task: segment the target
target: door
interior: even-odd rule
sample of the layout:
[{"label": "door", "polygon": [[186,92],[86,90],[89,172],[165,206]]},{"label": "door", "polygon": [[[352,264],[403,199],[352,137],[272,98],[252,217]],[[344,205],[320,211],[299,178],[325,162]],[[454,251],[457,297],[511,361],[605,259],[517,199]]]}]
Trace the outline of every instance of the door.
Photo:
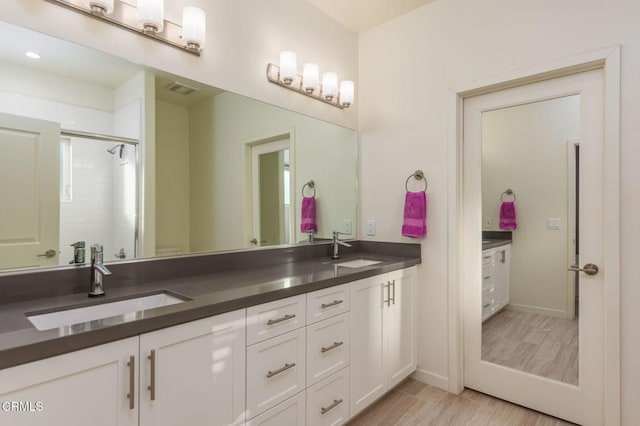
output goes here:
[{"label": "door", "polygon": [[[0,399],[3,403],[3,409],[0,416],[2,425],[23,426],[50,425],[83,426],[89,425],[102,426],[125,425],[138,425],[138,392],[137,369],[138,337],[130,338],[6,369],[0,371]],[[6,411],[7,404],[13,401],[22,405]],[[133,401],[129,400],[129,395],[133,397]]]},{"label": "door", "polygon": [[0,216],[3,220],[0,224],[0,269],[52,265],[58,265],[59,231],[59,183],[60,127],[58,123],[8,114],[0,113],[0,194]]},{"label": "door", "polygon": [[167,426],[179,425],[186,426],[244,424],[245,416],[244,404],[245,394],[245,319],[243,310],[196,321],[146,334],[140,336],[140,423],[144,425]]},{"label": "door", "polygon": [[292,236],[293,223],[291,207],[291,193],[290,188],[291,176],[290,145],[289,137],[281,140],[260,143],[251,147],[252,181],[252,200],[253,238],[250,242],[256,247],[289,244],[293,242]]},{"label": "door", "polygon": [[[556,190],[567,182],[566,174],[547,184],[540,183],[560,169],[554,165],[556,160],[566,165],[566,141],[580,138],[580,157],[578,205],[580,252],[580,264],[603,264],[603,70],[594,70],[470,98],[464,100],[464,159],[463,195],[464,329],[464,386],[584,425],[603,425],[604,282],[602,273],[592,275],[567,271],[571,263],[566,246],[566,238],[567,213],[558,213],[561,207],[550,208],[555,201],[558,206],[569,204],[570,196],[556,197]],[[549,141],[545,135],[519,147],[505,164],[519,166],[499,182],[501,189],[512,188],[517,197],[517,229],[512,230],[510,302],[506,309],[492,317],[485,324],[495,323],[504,312],[503,323],[511,329],[511,336],[521,335],[520,342],[495,340],[496,335],[488,336],[481,322],[482,273],[481,240],[482,225],[492,221],[483,217],[485,200],[499,200],[501,190],[489,191],[485,181],[492,168],[486,166],[488,160],[513,150],[515,144],[542,129],[555,129],[572,119],[558,120],[559,113],[539,113],[532,118],[512,119],[495,128],[502,132],[512,125],[521,124],[525,130],[513,132],[507,144],[489,153],[484,150],[489,145],[487,120],[496,111],[518,112],[525,108],[565,102],[575,103],[576,135],[568,132],[557,139],[558,149],[544,148]],[[567,274],[579,274],[579,317],[575,320],[559,308],[534,306],[534,302],[521,302],[525,297],[540,302],[543,292],[554,291],[567,297]],[[523,251],[552,253],[556,245],[561,247],[560,254],[545,258],[541,264],[532,259],[518,260]],[[557,280],[536,279],[537,287],[523,289],[518,286],[519,281],[558,270]],[[483,344],[496,343],[493,353],[503,355],[513,347],[514,357],[501,362],[486,358]],[[525,242],[537,235],[553,237],[558,243],[532,249]],[[516,329],[518,314],[536,320],[522,323],[524,328]],[[518,276],[519,263],[528,271]],[[566,299],[554,306],[567,306]],[[571,321],[575,321],[575,329],[571,329]]]}]

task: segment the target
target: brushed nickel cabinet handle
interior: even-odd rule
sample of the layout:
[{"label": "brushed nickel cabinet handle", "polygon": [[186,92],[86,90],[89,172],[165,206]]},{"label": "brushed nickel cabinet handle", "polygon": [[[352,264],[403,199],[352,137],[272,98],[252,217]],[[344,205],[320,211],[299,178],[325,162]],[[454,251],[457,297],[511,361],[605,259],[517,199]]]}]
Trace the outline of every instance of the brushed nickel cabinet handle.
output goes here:
[{"label": "brushed nickel cabinet handle", "polygon": [[491,278],[490,274],[489,276],[483,276],[483,279],[486,280],[490,278]]},{"label": "brushed nickel cabinet handle", "polygon": [[343,399],[334,400],[336,399],[334,399],[332,404],[325,408],[323,407],[322,406],[320,411],[322,415],[326,414],[328,412],[339,405],[343,402]]},{"label": "brushed nickel cabinet handle", "polygon": [[334,344],[328,347],[322,347],[321,349],[321,353],[325,353],[340,346],[344,344],[344,342],[334,342]]},{"label": "brushed nickel cabinet handle", "polygon": [[395,306],[395,280],[392,280],[392,284],[391,282],[392,288],[392,295],[391,300]]},{"label": "brushed nickel cabinet handle", "polygon": [[131,355],[127,364],[129,368],[129,393],[126,395],[129,400],[129,406],[130,410],[135,409],[135,355]]},{"label": "brushed nickel cabinet handle", "polygon": [[338,305],[343,303],[343,300],[334,300],[333,302],[326,304],[321,304],[321,308],[325,309],[326,308]]},{"label": "brushed nickel cabinet handle", "polygon": [[486,308],[492,305],[490,304],[492,303],[486,303],[488,304],[483,304],[483,307]]},{"label": "brushed nickel cabinet handle", "polygon": [[46,253],[40,254],[38,254],[37,257],[44,257],[51,258],[56,256],[58,252],[57,251],[53,249],[50,249],[45,252]]},{"label": "brushed nickel cabinet handle", "polygon": [[271,319],[267,321],[267,325],[271,325],[292,319],[296,317],[296,315],[294,314],[288,314],[280,318],[273,320],[271,320]]},{"label": "brushed nickel cabinet handle", "polygon": [[502,250],[501,253],[501,263],[503,263],[503,265],[506,261],[506,250]]},{"label": "brushed nickel cabinet handle", "polygon": [[150,385],[147,387],[150,392],[150,400],[153,401],[155,400],[156,386],[155,382],[156,376],[155,378],[156,370],[156,350],[151,350],[150,355],[147,357],[150,361]]},{"label": "brushed nickel cabinet handle", "polygon": [[383,300],[383,304],[386,303],[388,307],[389,305],[390,307],[390,284],[388,281],[388,283],[384,285],[384,287],[387,291],[387,299],[385,300]]},{"label": "brushed nickel cabinet handle", "polygon": [[492,257],[489,255],[485,255],[487,256],[483,256],[483,259],[489,259]]},{"label": "brushed nickel cabinet handle", "polygon": [[295,361],[294,363],[285,363],[285,365],[279,369],[278,369],[274,371],[268,371],[267,375],[265,376],[268,378],[270,378],[287,370],[294,367],[296,365]]}]

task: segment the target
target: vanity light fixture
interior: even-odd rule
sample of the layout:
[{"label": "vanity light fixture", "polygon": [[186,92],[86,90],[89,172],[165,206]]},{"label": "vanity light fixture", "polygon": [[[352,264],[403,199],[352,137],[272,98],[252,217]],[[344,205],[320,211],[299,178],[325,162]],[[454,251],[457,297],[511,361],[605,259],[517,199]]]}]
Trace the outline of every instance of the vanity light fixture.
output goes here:
[{"label": "vanity light fixture", "polygon": [[325,72],[322,76],[322,84],[320,84],[318,64],[312,63],[305,63],[303,67],[303,75],[297,74],[297,62],[295,53],[290,51],[284,51],[280,53],[280,64],[276,65],[271,63],[267,64],[267,78],[269,82],[276,84],[280,86],[297,92],[341,109],[347,108],[353,104],[355,95],[354,90],[354,82],[349,80],[342,81],[338,87],[338,78],[336,72]]},{"label": "vanity light fixture", "polygon": [[186,51],[198,57],[204,45],[206,26],[206,16],[204,11],[196,7],[188,6],[183,9],[182,26],[164,18],[164,0],[139,0],[135,2],[131,0],[45,0],[47,1],[124,29],[155,40],[167,45]]}]

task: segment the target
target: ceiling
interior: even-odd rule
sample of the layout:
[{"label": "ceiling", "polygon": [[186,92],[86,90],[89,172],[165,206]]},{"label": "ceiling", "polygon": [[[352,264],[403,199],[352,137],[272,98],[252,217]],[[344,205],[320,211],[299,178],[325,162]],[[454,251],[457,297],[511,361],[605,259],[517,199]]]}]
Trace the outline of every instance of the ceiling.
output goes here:
[{"label": "ceiling", "polygon": [[341,23],[355,33],[360,33],[370,28],[420,7],[435,0],[307,0],[334,19]]}]

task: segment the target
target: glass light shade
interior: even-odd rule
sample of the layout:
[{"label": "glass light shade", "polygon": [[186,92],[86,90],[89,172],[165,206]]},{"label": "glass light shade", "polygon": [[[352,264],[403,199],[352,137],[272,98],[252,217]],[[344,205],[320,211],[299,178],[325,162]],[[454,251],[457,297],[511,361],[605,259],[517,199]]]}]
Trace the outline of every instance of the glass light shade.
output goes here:
[{"label": "glass light shade", "polygon": [[203,49],[204,45],[206,32],[206,14],[202,9],[192,6],[188,6],[183,9],[182,34],[183,43],[189,48],[195,50]]},{"label": "glass light shade", "polygon": [[353,104],[354,98],[354,82],[346,80],[340,83],[340,97],[339,95],[340,104],[345,107],[348,107]]},{"label": "glass light shade", "polygon": [[319,83],[319,69],[317,64],[311,63],[306,63],[303,67],[303,86],[304,90],[308,93],[313,93],[317,87]]},{"label": "glass light shade", "polygon": [[338,95],[338,91],[337,74],[333,72],[324,72],[322,78],[322,94],[326,100],[331,101]]},{"label": "glass light shade", "polygon": [[280,79],[286,84],[291,84],[297,75],[297,61],[296,54],[291,51],[282,51],[280,54]]},{"label": "glass light shade", "polygon": [[164,28],[164,0],[138,0],[137,5],[138,21],[146,31],[153,32],[162,32]]},{"label": "glass light shade", "polygon": [[86,6],[93,10],[98,9],[103,10],[105,14],[109,14],[113,12],[114,8],[114,0],[85,0]]}]

